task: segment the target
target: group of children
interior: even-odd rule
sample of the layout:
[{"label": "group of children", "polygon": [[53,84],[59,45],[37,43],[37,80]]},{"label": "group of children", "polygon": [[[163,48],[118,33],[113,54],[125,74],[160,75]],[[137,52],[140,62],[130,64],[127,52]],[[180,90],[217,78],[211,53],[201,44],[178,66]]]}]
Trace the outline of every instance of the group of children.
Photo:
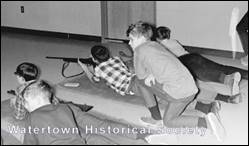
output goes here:
[{"label": "group of children", "polygon": [[[22,141],[23,144],[36,145],[50,144],[55,145],[60,144],[67,145],[76,144],[74,145],[91,144],[119,144],[109,138],[118,128],[123,133],[114,133],[122,137],[130,138],[134,140],[139,139],[145,141],[150,138],[150,133],[133,133],[128,130],[133,128],[129,125],[128,125],[101,118],[93,114],[87,112],[89,109],[82,110],[77,104],[63,101],[55,97],[53,87],[46,81],[39,79],[39,71],[37,66],[29,62],[25,62],[17,66],[15,74],[20,85],[19,86],[16,91],[10,91],[9,93],[16,96],[12,97],[9,103],[14,113],[14,118],[18,120],[25,120],[25,124],[26,132]],[[76,128],[76,132],[63,133],[63,131],[56,132],[54,133],[53,129],[60,129],[58,128],[70,129]],[[98,132],[89,132],[89,129],[96,129],[104,131],[104,136],[99,134]],[[4,145],[4,141],[1,136],[1,141]],[[107,133],[108,129],[112,133]],[[26,131],[32,131],[29,133]]]},{"label": "group of children", "polygon": [[[241,74],[244,79],[248,79],[247,71],[235,67],[218,64],[198,54],[190,54],[176,41],[170,39],[170,30],[165,27],[158,27],[156,35],[153,34],[152,25],[144,22],[139,22],[128,27],[127,34],[129,40],[129,44],[134,52],[134,64],[135,74],[131,76],[131,73],[121,60],[120,58],[111,56],[109,50],[103,46],[96,46],[92,48],[92,55],[93,59],[98,65],[95,69],[90,69],[85,65],[79,62],[79,63],[91,81],[99,81],[99,77],[105,80],[109,86],[122,95],[127,94],[135,93],[135,95],[142,96],[144,99],[147,107],[151,113],[151,117],[141,117],[141,122],[147,125],[173,127],[173,128],[182,127],[202,127],[206,128],[209,126],[219,140],[223,140],[225,133],[224,128],[217,117],[215,112],[220,109],[220,104],[215,101],[209,104],[205,104],[199,101],[196,104],[195,109],[201,111],[207,115],[204,117],[199,117],[193,114],[187,116],[182,114],[189,104],[193,102],[198,96],[198,88],[196,84],[195,79],[207,82],[218,82],[228,86],[231,89],[230,96],[218,94],[215,100],[220,100],[232,103],[237,103],[241,102],[241,97],[239,89],[239,83],[241,79]],[[167,106],[162,119],[157,103],[157,98],[161,98],[167,101]],[[158,36],[157,37],[158,42],[152,41],[151,40],[153,36]],[[135,86],[135,90],[130,90],[130,89]]]},{"label": "group of children", "polygon": [[[220,100],[232,103],[238,103],[237,99],[240,97],[238,84],[242,78],[248,79],[247,71],[232,67],[218,64],[198,54],[192,54],[186,51],[178,41],[170,39],[170,29],[166,27],[158,27],[155,33],[149,23],[139,21],[135,24],[130,25],[127,31],[127,36],[129,39],[129,44],[134,52],[134,73],[126,66],[122,59],[116,56],[112,56],[109,49],[101,45],[97,45],[91,48],[91,56],[93,60],[97,65],[96,67],[88,66],[78,60],[78,63],[92,82],[99,82],[101,78],[107,82],[105,83],[119,94],[124,95],[129,94],[143,97],[146,106],[151,113],[151,117],[141,117],[140,120],[143,124],[159,128],[164,126],[172,128],[188,127],[190,128],[197,127],[210,128],[220,141],[223,139],[225,134],[224,128],[216,114],[220,108],[220,104],[216,101],[206,104],[198,100],[199,87],[196,83],[198,79],[207,82],[216,82],[228,85],[231,90],[231,95],[229,96],[218,94],[215,100]],[[121,128],[128,126],[122,124],[103,120],[86,112],[82,112],[78,107],[61,101],[55,97],[53,89],[47,82],[38,79],[39,75],[38,67],[31,63],[23,63],[18,66],[15,74],[20,85],[15,92],[16,98],[11,99],[11,105],[14,109],[16,119],[28,119],[27,125],[41,128],[49,126],[66,127],[81,127],[90,126],[101,127],[109,125]],[[26,134],[24,141],[25,144],[79,144],[88,143],[89,135],[85,136],[84,141],[81,135],[65,135],[59,134],[51,136],[42,134],[35,135],[33,134]],[[194,114],[190,115],[184,115],[183,113],[191,103],[197,100],[193,109],[203,112],[205,116],[201,117]],[[150,141],[150,134],[121,134],[134,139],[141,138]],[[157,103],[158,98],[167,102],[163,117],[162,117]],[[101,142],[113,143],[105,137],[100,137],[95,135],[97,139],[102,139]],[[153,35],[157,36],[157,41],[151,41]]]}]

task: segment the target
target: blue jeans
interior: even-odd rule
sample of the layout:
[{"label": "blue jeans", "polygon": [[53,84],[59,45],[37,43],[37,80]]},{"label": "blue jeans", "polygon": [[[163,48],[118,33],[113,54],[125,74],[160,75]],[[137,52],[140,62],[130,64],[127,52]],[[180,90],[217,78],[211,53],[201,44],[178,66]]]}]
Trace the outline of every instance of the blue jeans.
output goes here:
[{"label": "blue jeans", "polygon": [[[191,95],[193,96],[186,97],[179,99],[175,99],[175,98],[170,96],[167,92],[163,90],[163,85],[159,83],[156,81],[157,82],[150,87],[151,91],[158,97],[162,99],[167,101],[167,103],[163,117],[163,121],[165,126],[172,128],[187,127],[189,128],[198,127],[199,122],[200,118],[197,116],[183,115],[183,113],[186,109],[189,104],[194,100],[196,95]],[[140,80],[140,82],[144,82],[144,80]]]},{"label": "blue jeans", "polygon": [[219,64],[200,55],[200,54],[195,53],[192,53],[188,54],[178,57],[181,62],[185,65],[194,77],[196,79],[198,79],[202,81],[210,81],[215,82],[224,83],[224,80],[225,76],[231,74],[235,72],[240,72],[241,75],[243,79],[247,79],[248,81],[248,72],[249,71],[238,68],[230,66]]}]

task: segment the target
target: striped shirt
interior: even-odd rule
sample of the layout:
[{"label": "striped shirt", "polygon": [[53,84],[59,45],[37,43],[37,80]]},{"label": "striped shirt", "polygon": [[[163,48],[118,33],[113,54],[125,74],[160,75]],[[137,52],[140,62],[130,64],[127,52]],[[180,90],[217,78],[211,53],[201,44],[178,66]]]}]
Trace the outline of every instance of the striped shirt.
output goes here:
[{"label": "striped shirt", "polygon": [[128,69],[119,57],[113,57],[106,61],[101,63],[97,66],[95,68],[94,76],[98,78],[102,78],[103,79],[107,82],[107,86],[108,85],[118,93],[122,95],[125,95],[129,86],[131,79],[133,75],[134,74],[130,73]]}]

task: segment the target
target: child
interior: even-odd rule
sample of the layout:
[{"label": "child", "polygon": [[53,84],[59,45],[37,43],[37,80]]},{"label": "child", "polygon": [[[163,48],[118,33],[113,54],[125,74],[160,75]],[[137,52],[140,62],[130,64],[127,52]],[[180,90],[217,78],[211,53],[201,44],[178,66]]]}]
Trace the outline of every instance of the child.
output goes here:
[{"label": "child", "polygon": [[14,107],[14,117],[19,120],[20,120],[24,119],[27,111],[26,110],[24,107],[23,102],[22,92],[30,83],[34,82],[38,79],[39,73],[38,67],[37,66],[33,64],[28,62],[24,62],[17,66],[16,71],[13,73],[16,75],[18,83],[20,84],[15,91],[12,90],[7,92],[16,96],[10,100],[11,107]]},{"label": "child", "polygon": [[186,51],[183,47],[177,40],[171,39],[170,38],[170,34],[171,32],[169,28],[160,26],[156,30],[157,41],[161,44],[168,50],[178,57],[181,62],[186,66],[194,77],[202,81],[207,82],[216,82],[224,84],[229,85],[229,86],[231,90],[231,96],[227,96],[219,94],[218,93],[217,99],[222,99],[220,100],[225,101],[233,103],[238,103],[241,96],[239,93],[239,84],[241,77],[240,78],[241,74],[243,79],[248,79],[248,71],[241,69],[235,67],[222,65],[212,61],[196,53],[190,53]]},{"label": "child", "polygon": [[[238,68],[230,66],[226,66],[212,61],[198,54],[194,53],[190,53],[186,51],[180,43],[176,40],[170,38],[171,29],[170,31],[170,29],[166,27],[161,26],[156,29],[156,33],[157,41],[164,46],[171,52],[179,58],[182,62],[182,63],[187,65],[196,77],[204,81],[210,81],[224,83],[224,78],[230,78],[226,76],[230,75],[231,76],[237,72],[241,74],[242,78],[248,80],[248,72],[249,71]],[[190,65],[190,63],[194,63],[194,65]],[[212,75],[211,72],[215,72]],[[195,61],[196,63],[193,62]]]},{"label": "child", "polygon": [[[50,102],[53,97],[53,89],[46,81],[41,80],[29,84],[24,91],[23,95],[25,102],[25,107],[29,112],[27,120],[27,127],[30,131],[25,133],[24,144],[39,145],[60,145],[58,144],[66,145],[95,144],[99,144],[103,145],[108,144],[118,144],[117,141],[109,140],[114,133],[117,136],[124,137],[135,140],[139,139],[143,140],[150,139],[150,133],[143,131],[143,133],[138,130],[131,132],[133,128],[128,125],[119,123],[109,120],[104,120],[90,113],[82,112],[76,106],[65,104],[53,104]],[[67,133],[63,133],[63,129],[67,129]]]},{"label": "child", "polygon": [[[24,119],[27,112],[25,108],[24,109],[23,96],[22,98],[23,91],[28,85],[38,80],[39,74],[39,70],[37,66],[32,63],[26,62],[24,62],[17,66],[16,70],[14,74],[16,75],[18,83],[20,84],[20,85],[15,92],[14,90],[6,91],[10,94],[14,95],[15,97],[10,100],[10,106],[14,108],[14,117],[19,120],[23,120]],[[93,108],[93,106],[90,106],[86,104],[83,105],[77,104],[74,105],[78,106],[82,111],[86,111],[86,112]],[[69,102],[65,102],[54,96],[52,100],[53,104],[57,104],[59,102],[67,104],[73,104],[75,103]]]},{"label": "child", "polygon": [[79,61],[78,62],[79,64],[85,72],[87,76],[92,82],[97,82],[101,80],[99,79],[103,79],[105,80],[107,85],[109,86],[118,93],[122,95],[129,94],[134,94],[138,96],[142,96],[148,104],[146,105],[148,108],[152,116],[157,122],[158,123],[154,124],[159,126],[162,125],[162,120],[160,112],[156,102],[153,95],[144,84],[139,82],[136,76],[130,72],[119,57],[112,57],[110,54],[109,50],[105,47],[101,45],[92,46],[91,53],[93,60],[97,65],[94,69],[90,68],[89,68],[84,64]]},{"label": "child", "polygon": [[[203,118],[195,116],[186,115],[182,115],[186,108],[194,99],[198,91],[198,89],[193,78],[191,74],[185,66],[171,53],[165,49],[159,44],[150,40],[153,33],[152,29],[150,24],[139,21],[135,25],[130,25],[127,31],[127,35],[129,39],[129,44],[134,51],[134,64],[135,72],[138,78],[146,82],[157,96],[164,99],[168,102],[163,118],[164,125],[171,128],[186,127],[192,128],[193,127],[202,127],[207,128],[210,123],[211,128],[218,139],[224,138],[225,132],[223,127],[217,118],[213,113],[209,113]],[[144,122],[149,123],[151,118],[143,117],[140,119]],[[154,84],[148,84],[151,80]]]}]

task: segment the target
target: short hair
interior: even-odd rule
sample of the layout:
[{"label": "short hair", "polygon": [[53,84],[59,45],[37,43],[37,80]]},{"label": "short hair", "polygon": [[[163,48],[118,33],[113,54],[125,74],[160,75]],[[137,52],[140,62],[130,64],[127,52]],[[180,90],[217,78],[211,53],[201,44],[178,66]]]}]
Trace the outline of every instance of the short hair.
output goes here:
[{"label": "short hair", "polygon": [[37,94],[42,94],[44,98],[50,100],[48,101],[52,102],[54,94],[54,90],[50,84],[43,80],[39,80],[34,82],[33,82],[26,86],[22,92],[23,93],[21,93],[23,97],[26,92],[31,93],[34,97],[32,98],[35,98]]},{"label": "short hair", "polygon": [[161,26],[157,28],[156,29],[156,38],[161,39],[159,40],[166,39],[170,39],[170,35],[171,31],[168,27]]},{"label": "short hair", "polygon": [[96,45],[91,48],[91,53],[94,59],[95,59],[101,63],[107,61],[110,57],[110,53],[109,49],[104,46],[100,45]]},{"label": "short hair", "polygon": [[38,68],[37,66],[33,64],[28,62],[24,62],[17,66],[16,71],[13,73],[16,75],[18,75],[24,78],[26,82],[32,80],[36,80],[38,78],[39,72]]},{"label": "short hair", "polygon": [[141,35],[145,37],[147,39],[152,39],[153,37],[153,28],[154,28],[152,24],[146,22],[140,21],[136,22],[138,23],[132,24],[128,27],[128,28],[126,32],[127,38],[130,34],[136,36],[137,36]]}]

